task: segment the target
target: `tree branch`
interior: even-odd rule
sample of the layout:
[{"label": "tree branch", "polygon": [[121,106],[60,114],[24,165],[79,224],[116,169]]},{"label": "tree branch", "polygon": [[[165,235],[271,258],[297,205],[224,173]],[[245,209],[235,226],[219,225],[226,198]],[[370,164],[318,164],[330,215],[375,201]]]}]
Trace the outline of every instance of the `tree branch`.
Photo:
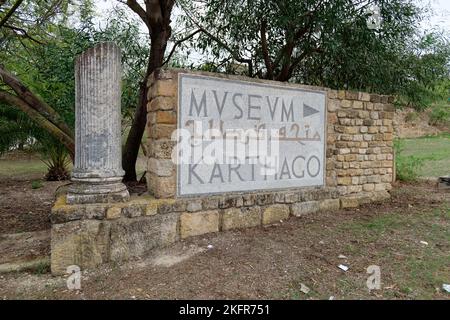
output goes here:
[{"label": "tree branch", "polygon": [[233,58],[238,62],[245,63],[248,65],[249,77],[253,77],[253,64],[251,59],[247,59],[243,58],[238,54],[235,52],[226,44],[217,37],[212,34],[202,27],[200,27],[201,31],[207,35],[209,37],[216,42],[232,55]]},{"label": "tree branch", "polygon": [[183,38],[176,41],[173,46],[168,56],[161,66],[163,66],[169,62],[171,58],[175,51],[176,47],[183,43],[183,42],[188,40],[203,30],[199,29],[197,29],[197,30],[188,35]]},{"label": "tree branch", "polygon": [[265,19],[261,21],[261,27],[260,31],[261,39],[261,44],[263,56],[265,63],[267,71],[267,78],[269,79],[273,79],[273,68],[272,63],[269,56],[266,33],[267,31],[267,22]]},{"label": "tree branch", "polygon": [[231,55],[237,62],[246,63],[248,66],[249,77],[253,77],[253,64],[251,59],[247,59],[243,58],[233,50],[224,42],[217,37],[212,34],[204,28],[194,19],[192,17],[190,14],[182,4],[180,4],[181,8],[182,8],[186,15],[192,22],[194,24],[206,35],[213,40],[218,44],[224,49],[230,53]]},{"label": "tree branch", "polygon": [[130,9],[136,13],[146,25],[148,27],[149,31],[150,34],[151,32],[151,28],[150,24],[146,11],[138,4],[136,0],[127,0],[126,3]]},{"label": "tree branch", "polygon": [[26,30],[21,28],[10,25],[6,25],[5,23],[4,27],[22,33],[22,36],[31,40],[39,44],[43,44],[44,43],[40,41],[29,35]]},{"label": "tree branch", "polygon": [[10,94],[4,91],[0,91],[0,101],[17,108],[22,111],[29,116],[29,118],[35,122],[39,126],[51,134],[59,140],[67,149],[72,159],[74,155],[75,149],[74,139],[66,134],[59,128],[52,123],[29,105],[24,101],[16,96]]},{"label": "tree branch", "polygon": [[68,136],[72,138],[74,136],[72,131],[56,111],[46,103],[39,98],[24,85],[20,80],[10,73],[0,64],[0,79],[10,88],[25,102],[32,108],[45,118],[56,126]]},{"label": "tree branch", "polygon": [[0,29],[7,21],[14,13],[23,1],[24,0],[17,0],[11,8],[7,13],[0,21]]},{"label": "tree branch", "polygon": [[295,59],[294,59],[289,68],[288,77],[290,78],[294,70],[298,65],[300,62],[304,60],[307,56],[312,54],[315,53],[323,53],[323,52],[322,48],[318,47],[317,47],[310,50],[302,52],[302,54]]}]

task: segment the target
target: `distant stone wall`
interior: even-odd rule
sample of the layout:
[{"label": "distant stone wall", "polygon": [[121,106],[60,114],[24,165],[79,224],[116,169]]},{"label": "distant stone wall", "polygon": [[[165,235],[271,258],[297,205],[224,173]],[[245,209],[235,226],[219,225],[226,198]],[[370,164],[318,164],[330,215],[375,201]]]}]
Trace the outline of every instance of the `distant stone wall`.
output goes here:
[{"label": "distant stone wall", "polygon": [[[310,187],[262,192],[228,193],[217,195],[176,198],[176,168],[170,157],[175,143],[171,140],[171,133],[176,129],[177,115],[178,74],[185,70],[168,70],[152,76],[149,83],[147,135],[149,152],[147,177],[148,189],[152,195],[139,197],[133,196],[129,202],[81,205],[68,205],[64,196],[59,197],[52,211],[52,272],[56,274],[64,273],[68,265],[76,264],[84,268],[91,268],[106,262],[121,261],[143,256],[150,250],[190,237],[214,232],[272,224],[294,217],[343,208],[356,207],[361,204],[388,199],[393,177],[393,123],[394,111],[390,97],[355,92],[339,91],[317,88],[327,92],[326,184],[322,187]],[[276,82],[206,73],[201,74],[261,83],[280,84]],[[283,85],[296,88],[314,88],[305,86],[283,83]]]},{"label": "distant stone wall", "polygon": [[395,137],[400,138],[415,138],[419,137],[437,135],[441,133],[441,130],[438,128],[429,124],[429,116],[430,110],[421,112],[417,112],[417,111],[411,108],[405,108],[403,109],[396,109],[394,116],[394,133]]}]

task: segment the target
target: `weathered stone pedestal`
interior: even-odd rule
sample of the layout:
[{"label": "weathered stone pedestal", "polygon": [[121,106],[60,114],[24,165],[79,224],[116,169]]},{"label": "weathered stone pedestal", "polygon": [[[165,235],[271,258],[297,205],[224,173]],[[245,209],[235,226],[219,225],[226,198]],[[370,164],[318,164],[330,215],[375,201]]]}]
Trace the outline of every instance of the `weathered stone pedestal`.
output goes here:
[{"label": "weathered stone pedestal", "polygon": [[72,175],[73,184],[68,188],[67,204],[118,202],[129,200],[129,195],[125,185],[121,181],[124,174],[121,162],[121,71],[120,50],[114,43],[101,43],[80,55],[76,61],[75,73],[76,91],[75,163]]}]

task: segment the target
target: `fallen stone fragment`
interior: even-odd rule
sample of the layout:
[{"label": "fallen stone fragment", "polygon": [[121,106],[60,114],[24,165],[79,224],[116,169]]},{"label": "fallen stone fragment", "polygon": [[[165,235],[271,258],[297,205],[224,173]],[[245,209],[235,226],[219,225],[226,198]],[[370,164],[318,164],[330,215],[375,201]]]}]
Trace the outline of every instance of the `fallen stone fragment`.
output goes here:
[{"label": "fallen stone fragment", "polygon": [[339,268],[344,271],[346,271],[350,268],[348,266],[340,264],[338,267]]},{"label": "fallen stone fragment", "polygon": [[301,284],[300,291],[304,293],[304,294],[308,294],[310,292],[310,288],[305,285],[302,283]]}]

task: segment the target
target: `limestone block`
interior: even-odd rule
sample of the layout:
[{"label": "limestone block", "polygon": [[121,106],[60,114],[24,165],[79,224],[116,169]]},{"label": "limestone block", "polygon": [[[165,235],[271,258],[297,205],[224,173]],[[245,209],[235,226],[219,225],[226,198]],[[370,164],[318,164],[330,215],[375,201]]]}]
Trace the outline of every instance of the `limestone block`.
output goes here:
[{"label": "limestone block", "polygon": [[122,208],[120,207],[111,207],[107,209],[106,214],[106,218],[110,220],[113,219],[117,219],[121,217]]},{"label": "limestone block", "polygon": [[157,175],[158,176],[167,177],[171,176],[176,173],[175,172],[175,166],[172,161],[172,160],[167,159],[163,159],[149,158],[148,163],[148,171]]},{"label": "limestone block", "polygon": [[308,214],[314,213],[320,210],[320,201],[307,201],[305,202],[301,202],[293,204],[291,208],[292,215],[299,217]]},{"label": "limestone block", "polygon": [[262,223],[265,224],[270,224],[278,222],[280,222],[280,220],[284,220],[288,218],[290,213],[289,206],[281,204],[276,204],[270,206],[265,209],[264,209],[262,217]]},{"label": "limestone block", "polygon": [[118,262],[127,260],[133,258],[142,257],[151,250],[158,247],[162,247],[173,243],[178,240],[177,226],[179,213],[172,213],[170,214],[158,214],[153,216],[128,219],[125,218],[113,221],[110,228],[110,260]]},{"label": "limestone block", "polygon": [[354,101],[353,104],[353,108],[356,109],[363,109],[363,105],[364,106],[362,101]]},{"label": "limestone block", "polygon": [[198,200],[190,200],[187,205],[186,208],[186,209],[188,212],[192,212],[201,211],[202,209],[202,200],[200,199],[196,199]]},{"label": "limestone block", "polygon": [[240,228],[254,227],[261,224],[261,211],[260,207],[245,207],[241,209],[237,208],[233,208],[227,209],[223,212],[222,219],[222,230],[228,230]]},{"label": "limestone block", "polygon": [[352,184],[352,180],[351,177],[347,176],[348,177],[338,177],[337,180],[338,185],[350,185]]},{"label": "limestone block", "polygon": [[50,219],[53,224],[84,219],[96,219],[101,220],[105,218],[106,214],[106,206],[102,204],[91,204],[81,205],[77,204],[71,205],[67,205],[66,200],[66,196],[64,195],[59,197],[54,206],[51,210]]},{"label": "limestone block", "polygon": [[376,186],[372,183],[366,183],[368,184],[364,184],[363,187],[363,191],[370,192],[370,191],[374,191],[375,187]]},{"label": "limestone block", "polygon": [[230,208],[231,207],[235,207],[236,205],[237,199],[233,197],[229,196],[226,196],[219,198],[219,202],[218,207],[222,209]]},{"label": "limestone block", "polygon": [[166,140],[161,140],[157,141],[152,141],[149,145],[149,156],[154,158],[161,159],[171,159],[172,152],[175,146],[175,142],[174,141]]},{"label": "limestone block", "polygon": [[150,133],[150,137],[155,140],[165,139],[169,139],[169,141],[172,137],[173,132],[176,130],[176,125],[170,124],[153,124],[151,128]]},{"label": "limestone block", "polygon": [[338,99],[342,100],[346,98],[346,91],[344,90],[339,90],[338,93]]},{"label": "limestone block", "polygon": [[347,100],[342,100],[340,104],[340,107],[343,108],[351,108],[353,103],[353,101]]},{"label": "limestone block", "polygon": [[158,80],[153,83],[149,91],[149,96],[150,94],[149,101],[151,97],[152,98],[160,96],[169,97],[175,97],[177,94],[177,87],[176,82],[175,82],[171,80]]},{"label": "limestone block", "polygon": [[182,200],[178,199],[172,203],[171,206],[171,211],[177,212],[181,212],[186,211],[189,200]]},{"label": "limestone block", "polygon": [[346,99],[353,100],[357,100],[359,96],[359,93],[357,92],[350,91],[346,91],[345,94]]},{"label": "limestone block", "polygon": [[157,213],[158,206],[156,201],[152,201],[146,206],[144,215],[149,216],[156,215]]},{"label": "limestone block", "polygon": [[277,203],[285,203],[285,197],[284,193],[278,193],[276,194],[275,195],[274,202]]},{"label": "limestone block", "polygon": [[122,212],[125,217],[132,218],[141,217],[139,216],[145,215],[146,211],[146,207],[141,205],[134,204],[132,205],[127,205],[123,207]]},{"label": "limestone block", "polygon": [[109,238],[110,232],[108,223],[97,220],[79,220],[60,224],[53,224],[51,231],[51,270],[52,274],[57,275],[65,274],[68,266],[73,265],[79,266],[82,270],[87,269],[94,268],[108,261],[109,257]]},{"label": "limestone block", "polygon": [[344,197],[340,199],[340,204],[341,208],[354,208],[359,206],[359,201],[357,197]]},{"label": "limestone block", "polygon": [[159,96],[152,99],[151,100],[148,104],[148,106],[147,111],[152,112],[160,110],[175,110],[177,105],[175,100],[173,97],[169,97]]},{"label": "limestone block", "polygon": [[359,92],[358,96],[358,100],[364,101],[366,102],[370,101],[370,94],[365,92]]},{"label": "limestone block", "polygon": [[157,124],[172,124],[172,125],[176,124],[177,119],[175,113],[172,111],[156,111],[156,117],[155,119]]},{"label": "limestone block", "polygon": [[255,204],[256,200],[256,195],[250,194],[246,194],[248,195],[243,195],[243,205],[246,206],[253,206]]},{"label": "limestone block", "polygon": [[180,235],[183,239],[188,237],[200,235],[219,231],[219,210],[211,210],[209,211],[198,212],[192,213],[182,213],[180,217]]},{"label": "limestone block", "polygon": [[275,197],[274,194],[258,194],[256,197],[256,204],[261,206],[273,204],[274,202]]},{"label": "limestone block", "polygon": [[370,99],[371,102],[376,103],[380,103],[381,101],[381,96],[376,94],[371,94]]},{"label": "limestone block", "polygon": [[175,176],[167,177],[160,177],[152,173],[147,172],[147,183],[149,187],[150,192],[157,198],[169,198],[174,197],[176,190],[176,180]]},{"label": "limestone block", "polygon": [[339,100],[331,99],[333,100],[328,100],[328,104],[327,107],[329,112],[334,112],[339,108],[340,102]]},{"label": "limestone block", "polygon": [[217,209],[219,206],[219,199],[217,198],[213,198],[209,197],[204,199],[202,204],[204,209],[206,210]]},{"label": "limestone block", "polygon": [[285,203],[294,203],[298,201],[299,201],[299,194],[297,193],[286,193],[285,196]]},{"label": "limestone block", "polygon": [[324,211],[328,211],[339,210],[340,208],[340,200],[338,199],[324,199],[326,200],[319,201],[319,210]]},{"label": "limestone block", "polygon": [[336,90],[328,90],[328,98],[331,99],[337,99],[338,97],[338,91]]}]

